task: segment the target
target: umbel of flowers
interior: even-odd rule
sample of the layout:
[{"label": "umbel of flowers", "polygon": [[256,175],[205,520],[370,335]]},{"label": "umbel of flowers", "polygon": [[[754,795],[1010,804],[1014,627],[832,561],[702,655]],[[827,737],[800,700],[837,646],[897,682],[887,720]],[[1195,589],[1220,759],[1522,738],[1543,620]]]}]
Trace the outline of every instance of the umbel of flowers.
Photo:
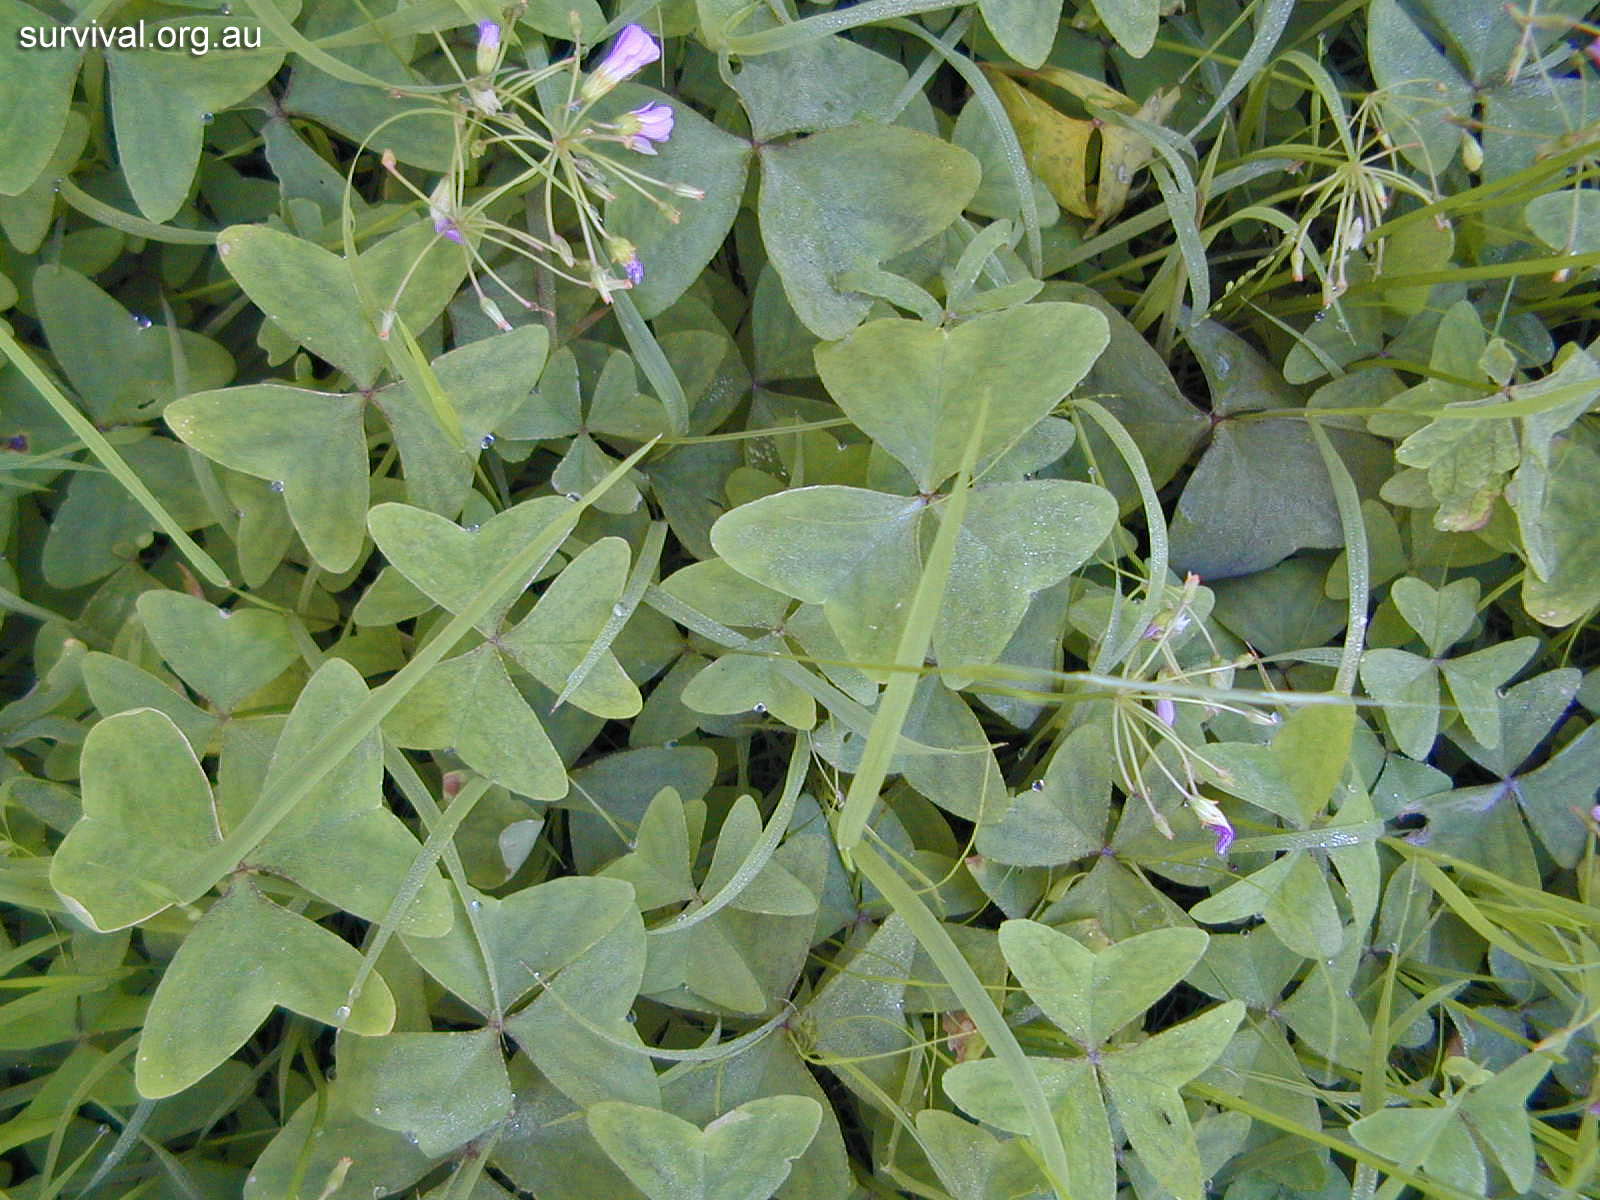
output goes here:
[{"label": "umbel of flowers", "polygon": [[[700,200],[705,193],[692,186],[660,180],[640,169],[638,156],[654,156],[673,133],[675,114],[670,104],[651,102],[607,122],[591,118],[595,103],[662,56],[660,45],[641,25],[626,25],[591,71],[582,71],[583,50],[575,29],[573,55],[558,62],[518,69],[506,67],[507,29],[500,21],[479,21],[470,77],[446,50],[462,86],[443,95],[418,93],[417,99],[446,107],[456,127],[451,166],[426,194],[400,172],[393,152],[383,151],[383,167],[426,206],[436,237],[461,246],[469,253],[468,279],[483,312],[503,331],[512,328],[498,305],[483,292],[480,276],[489,278],[529,311],[539,306],[512,287],[485,257],[497,247],[534,260],[557,276],[594,289],[604,301],[643,280],[646,268],[632,241],[606,228],[600,206],[626,187],[641,194],[674,223],[680,216],[666,196]],[[470,191],[475,160],[493,146],[509,150],[524,168],[490,187]],[[523,228],[490,215],[507,207],[506,202],[542,192],[526,210],[536,216]],[[581,247],[556,232],[556,194],[565,197],[575,212]],[[427,248],[405,276],[382,314],[379,331],[385,338],[391,332],[399,299]],[[553,104],[551,82],[566,76],[565,100]]]}]

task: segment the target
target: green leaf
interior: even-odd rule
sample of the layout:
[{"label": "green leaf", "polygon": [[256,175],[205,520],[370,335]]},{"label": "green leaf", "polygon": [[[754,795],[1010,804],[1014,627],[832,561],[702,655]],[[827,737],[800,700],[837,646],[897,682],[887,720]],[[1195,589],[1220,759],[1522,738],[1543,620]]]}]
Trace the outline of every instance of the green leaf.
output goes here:
[{"label": "green leaf", "polygon": [[1465,1126],[1457,1119],[1453,1106],[1443,1105],[1434,1107],[1390,1108],[1363,1118],[1351,1124],[1349,1132],[1358,1144],[1394,1160],[1406,1163],[1419,1163],[1427,1175],[1474,1195],[1484,1195],[1487,1180],[1482,1155]]},{"label": "green leaf", "polygon": [[1271,751],[1298,807],[1297,818],[1305,826],[1327,806],[1345,772],[1355,726],[1355,707],[1346,704],[1305,706],[1295,711],[1272,740]]},{"label": "green leaf", "polygon": [[991,394],[977,460],[980,467],[1031,429],[1083,378],[1108,340],[1107,321],[1089,306],[1066,303],[1038,303],[981,316],[947,329],[895,318],[868,323],[841,341],[818,348],[815,359],[824,384],[851,420],[910,470],[920,491],[930,494],[956,472],[976,419],[975,390],[984,388]]},{"label": "green leaf", "polygon": [[906,921],[893,914],[867,936],[857,933],[849,944],[850,956],[823,984],[802,1011],[801,1020],[818,1054],[850,1065],[834,1069],[846,1086],[870,1102],[874,1096],[859,1080],[862,1076],[882,1092],[894,1095],[904,1081],[905,1063],[899,1056],[910,1043],[904,1016],[906,986],[917,951],[917,941]]},{"label": "green leaf", "polygon": [[[496,1011],[483,953],[486,949],[503,1009],[511,1007],[536,985],[537,977],[548,978],[601,942],[618,924],[638,922],[631,888],[622,882],[603,878],[569,877],[529,886],[502,898],[473,894],[473,920],[458,907],[450,932],[443,937],[418,937],[402,932],[405,947],[418,964],[442,985],[483,1014]],[[483,934],[483,951],[475,938],[474,927]]]},{"label": "green leaf", "polygon": [[1095,12],[1119,45],[1135,58],[1143,58],[1154,45],[1161,9],[1160,0],[1093,0]]},{"label": "green leaf", "polygon": [[[985,23],[1007,54],[1024,66],[1036,69],[1043,63],[1057,35],[1062,9],[1061,0],[980,0],[980,7]],[[1110,0],[1102,0],[1102,4],[1109,4]]]},{"label": "green leaf", "polygon": [[1071,731],[1053,758],[1042,780],[1017,794],[1003,816],[979,827],[975,844],[980,854],[999,862],[1024,866],[1059,866],[1097,853],[1106,845],[1106,826],[1115,766],[1103,727],[1085,726]]},{"label": "green leaf", "polygon": [[[392,1194],[405,1190],[425,1174],[432,1163],[408,1137],[370,1123],[346,1101],[346,1092],[335,1080],[325,1093],[308,1097],[285,1122],[256,1160],[243,1182],[243,1200],[369,1200],[375,1193]],[[344,1182],[330,1194],[325,1191],[328,1182],[336,1177]]]},{"label": "green leaf", "polygon": [[109,50],[105,56],[110,72],[110,93],[118,153],[131,194],[140,211],[152,221],[165,222],[177,214],[188,194],[200,157],[204,132],[212,114],[233,106],[265,84],[283,64],[284,52],[271,46],[255,51],[221,48],[224,33],[233,26],[226,16],[190,15],[159,21],[153,20],[141,32],[157,38],[182,33],[192,39],[204,38],[209,51],[199,56],[186,49],[166,52],[149,47]]},{"label": "green leaf", "polygon": [[[87,413],[103,426],[143,420],[179,395],[171,328],[139,319],[89,279],[66,266],[45,263],[33,273],[33,296],[49,344]],[[227,384],[234,374],[234,360],[221,345],[186,328],[176,331],[183,375],[188,389],[216,388]]]},{"label": "green leaf", "polygon": [[344,1036],[338,1043],[339,1080],[350,1105],[368,1121],[387,1129],[411,1135],[420,1151],[431,1158],[443,1155],[489,1129],[511,1112],[513,1099],[496,1031],[486,1029],[455,1032],[390,1033],[381,1037]]},{"label": "green leaf", "polygon": [[1561,627],[1573,624],[1600,603],[1600,574],[1591,569],[1600,547],[1591,504],[1600,482],[1600,454],[1579,439],[1571,438],[1558,441],[1552,450],[1547,490],[1538,517],[1549,565],[1543,576],[1532,570],[1523,576],[1522,599],[1528,614],[1546,626]]},{"label": "green leaf", "polygon": [[630,852],[607,867],[604,874],[608,877],[626,880],[634,886],[638,906],[643,911],[688,900],[697,893],[690,870],[694,848],[691,844],[685,804],[673,788],[664,788],[652,799],[641,820]]},{"label": "green leaf", "polygon": [[1419,762],[1428,757],[1437,734],[1439,705],[1439,672],[1431,661],[1405,651],[1382,648],[1366,651],[1362,656],[1360,678],[1369,695],[1381,705],[1392,736],[1403,753]]},{"label": "green leaf", "polygon": [[[500,645],[512,660],[551,690],[559,693],[598,639],[613,614],[627,580],[631,554],[628,543],[620,537],[602,538],[574,558],[541,596],[532,612],[501,638]],[[644,701],[613,652],[608,650],[601,656],[570,697],[572,704],[606,718],[627,718],[638,714]]]},{"label": "green leaf", "polygon": [[493,441],[495,432],[527,399],[543,365],[550,338],[543,325],[526,325],[507,333],[471,342],[433,360],[429,367],[458,419],[466,451],[445,433],[432,402],[421,390],[403,382],[378,392],[373,399],[392,429],[404,469],[409,497],[421,507],[450,516],[459,513],[471,484],[473,469],[481,450]]},{"label": "green leaf", "polygon": [[591,1133],[628,1178],[652,1200],[766,1200],[789,1174],[791,1162],[809,1146],[821,1122],[821,1107],[812,1097],[772,1096],[750,1102],[717,1117],[703,1130],[671,1114],[621,1102],[601,1102],[588,1109],[587,1120]]},{"label": "green leaf", "polygon": [[1441,661],[1438,666],[1461,716],[1475,739],[1484,746],[1496,746],[1500,740],[1500,690],[1538,651],[1538,638],[1527,637],[1500,643],[1461,657]]},{"label": "green leaf", "polygon": [[1128,1049],[1106,1054],[1101,1070],[1112,1104],[1133,1149],[1147,1171],[1179,1200],[1202,1200],[1206,1192],[1204,1168],[1179,1088],[1208,1068],[1223,1053],[1246,1012],[1243,1003],[1235,999]]},{"label": "green leaf", "polygon": [[[292,812],[247,856],[246,864],[283,877],[347,911],[372,921],[382,920],[422,848],[405,824],[383,804],[382,737],[375,731],[326,774]],[[328,727],[368,698],[369,692],[355,667],[341,659],[329,658],[306,683],[280,735],[261,786],[266,791],[297,774]],[[425,937],[448,933],[452,918],[445,882],[435,869],[426,876],[399,928]]]},{"label": "green leaf", "polygon": [[179,676],[223,713],[229,713],[280,675],[300,657],[285,617],[259,608],[219,609],[196,597],[181,592],[153,590],[140,595],[136,608],[153,645]]},{"label": "green leaf", "polygon": [[[1292,420],[1224,421],[1217,426],[1211,443],[1187,483],[1171,523],[1171,560],[1175,569],[1196,572],[1203,577],[1243,575],[1272,566],[1297,549],[1343,547],[1344,535],[1336,504],[1321,457],[1304,426]],[[1332,429],[1328,434],[1364,495],[1374,494],[1390,467],[1389,450],[1373,437]]]},{"label": "green leaf", "polygon": [[600,1101],[617,1100],[654,1106],[660,1103],[660,1087],[650,1056],[635,1027],[627,1019],[644,976],[647,950],[644,926],[635,912],[627,915],[550,982],[531,1004],[506,1022],[506,1029],[544,1076],[573,1101],[586,1107]]},{"label": "green leaf", "polygon": [[1409,576],[1395,581],[1391,586],[1390,595],[1400,613],[1427,646],[1429,655],[1436,658],[1467,634],[1476,619],[1477,604],[1481,588],[1479,582],[1472,578],[1458,579],[1437,590],[1418,578]]},{"label": "green leaf", "polygon": [[194,752],[170,717],[145,707],[106,718],[91,729],[83,747],[81,761],[83,814],[59,847],[50,864],[50,883],[92,928],[106,931],[130,927],[177,903],[190,903],[210,887],[212,881],[197,889],[191,881],[198,859],[221,840],[211,787]]},{"label": "green leaf", "polygon": [[1212,924],[1233,922],[1257,914],[1264,916],[1273,934],[1288,948],[1310,958],[1326,958],[1338,952],[1345,933],[1326,878],[1310,855],[1298,851],[1286,854],[1190,908],[1190,915],[1196,920]]},{"label": "green leaf", "polygon": [[[381,553],[406,579],[446,610],[456,614],[466,607],[480,589],[482,580],[509,557],[512,551],[558,520],[571,506],[563,497],[547,496],[524,501],[500,512],[478,526],[464,529],[441,515],[408,505],[393,503],[376,504],[366,515],[366,522]],[[477,626],[485,635],[497,633],[505,614],[531,581],[532,577],[500,599]]]},{"label": "green leaf", "polygon": [[281,489],[290,517],[311,555],[327,572],[340,573],[355,565],[361,549],[369,486],[362,397],[309,391],[275,384],[258,384],[193,394],[168,406],[163,416],[181,440],[225,466],[269,481],[275,490]]},{"label": "green leaf", "polygon": [[158,984],[150,1003],[134,1071],[140,1095],[153,1100],[172,1095],[202,1079],[243,1045],[277,1005],[328,1025],[342,1024],[349,1032],[374,1035],[389,1032],[395,1017],[394,1000],[383,980],[374,973],[347,1014],[346,997],[361,961],[360,953],[338,936],[266,900],[246,877],[235,876],[225,895],[214,904],[186,938]]},{"label": "green leaf", "polygon": [[1117,521],[1117,502],[1110,492],[1095,485],[1065,480],[1032,480],[972,489],[968,509],[957,537],[948,584],[934,636],[934,649],[939,662],[958,670],[965,664],[978,665],[996,661],[1021,623],[1034,594],[1056,584],[1083,565],[1110,534]]},{"label": "green leaf", "polygon": [[917,246],[950,224],[975,192],[980,178],[979,164],[969,153],[931,136],[900,127],[854,126],[822,131],[802,140],[772,143],[761,147],[762,179],[758,213],[763,242],[799,318],[820,337],[837,340],[861,322],[872,302],[868,297],[839,290],[834,281],[845,272],[880,266],[888,258]]},{"label": "green leaf", "polygon": [[823,485],[780,492],[725,513],[711,529],[713,549],[736,570],[759,583],[809,603],[819,603],[850,658],[871,662],[886,658],[903,620],[897,606],[914,592],[921,572],[917,535],[925,505],[919,498],[888,495],[859,488]]},{"label": "green leaf", "polygon": [[223,719],[196,706],[169,684],[129,662],[111,655],[95,651],[85,655],[81,664],[85,686],[93,703],[104,717],[140,708],[154,709],[171,719],[191,746],[205,747]]},{"label": "green leaf", "polygon": [[1186,975],[1204,953],[1209,937],[1199,929],[1155,929],[1094,952],[1064,933],[1030,920],[1012,920],[1002,923],[998,937],[1007,962],[1022,985],[1048,1018],[1088,1050],[1100,1045],[1162,997]]},{"label": "green leaf", "polygon": [[1582,856],[1587,828],[1575,798],[1594,797],[1592,781],[1600,774],[1600,723],[1588,728],[1539,769],[1515,780],[1514,792],[1530,824],[1554,859],[1563,866],[1574,867]]},{"label": "green leaf", "polygon": [[[1066,1180],[1071,1196],[1088,1200],[1109,1200],[1116,1195],[1116,1149],[1096,1069],[1084,1058],[1029,1058],[1028,1064],[1037,1076],[1065,1142],[1073,1147]],[[942,1081],[945,1092],[959,1107],[985,1123],[1016,1134],[1032,1133],[1027,1113],[999,1059],[987,1058],[957,1064],[946,1071]]]},{"label": "green leaf", "polygon": [[489,643],[442,662],[426,675],[383,720],[383,731],[400,746],[434,750],[454,750],[468,765],[509,790],[534,799],[553,800],[566,795],[568,784],[564,764],[532,708],[509,676],[499,650]]},{"label": "green leaf", "polygon": [[0,0],[0,105],[0,127],[7,131],[4,156],[0,156],[0,195],[15,196],[27,189],[49,162],[65,126],[82,55],[65,49],[26,48],[23,43],[23,31],[44,31],[47,38],[60,37],[61,21],[20,0]]},{"label": "green leaf", "polygon": [[347,263],[338,256],[306,240],[263,225],[233,225],[219,232],[217,246],[224,265],[258,308],[289,337],[346,373],[357,387],[370,387],[386,360],[376,332],[366,316]]}]

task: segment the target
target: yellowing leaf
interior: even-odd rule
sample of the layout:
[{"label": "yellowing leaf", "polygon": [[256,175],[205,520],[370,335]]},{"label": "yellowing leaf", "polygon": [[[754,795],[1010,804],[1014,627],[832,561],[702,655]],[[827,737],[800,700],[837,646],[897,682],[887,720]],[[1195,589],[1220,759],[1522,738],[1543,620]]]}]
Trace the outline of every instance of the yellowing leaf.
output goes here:
[{"label": "yellowing leaf", "polygon": [[998,72],[986,70],[987,75],[1011,120],[1030,167],[1041,179],[1057,202],[1074,215],[1091,218],[1096,212],[1089,199],[1087,178],[1089,142],[1096,132],[1095,124],[1087,120],[1069,117]]}]

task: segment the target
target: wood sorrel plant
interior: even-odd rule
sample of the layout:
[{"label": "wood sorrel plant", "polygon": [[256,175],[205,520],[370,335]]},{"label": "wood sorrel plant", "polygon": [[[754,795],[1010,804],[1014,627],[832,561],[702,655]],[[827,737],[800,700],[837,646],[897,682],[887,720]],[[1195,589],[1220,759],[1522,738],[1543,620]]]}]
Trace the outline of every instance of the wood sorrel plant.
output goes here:
[{"label": "wood sorrel plant", "polygon": [[1600,525],[1600,74],[1590,0],[869,0],[863,3],[417,0],[0,0],[0,1196],[25,1200],[770,1200],[1600,1200],[1600,808]]},{"label": "wood sorrel plant", "polygon": [[[481,310],[503,332],[512,328],[496,302],[485,295],[478,279],[481,271],[528,311],[539,306],[507,283],[485,257],[487,246],[511,252],[564,279],[593,288],[604,301],[642,281],[646,269],[631,241],[606,227],[601,209],[623,187],[645,196],[669,221],[678,222],[681,214],[664,197],[699,200],[705,193],[692,185],[659,181],[628,160],[657,154],[655,146],[671,138],[674,122],[672,105],[652,101],[606,122],[591,117],[595,104],[660,57],[660,45],[637,23],[625,26],[599,61],[585,73],[580,37],[574,28],[574,49],[567,58],[536,69],[506,68],[502,23],[488,19],[478,23],[471,78],[449,57],[463,87],[459,93],[423,94],[452,115],[451,166],[426,195],[403,175],[391,150],[382,151],[383,168],[426,207],[436,237],[463,247],[469,255],[467,278]],[[467,194],[477,161],[498,151],[508,154],[522,167],[502,183]],[[527,212],[543,214],[537,232],[495,219],[489,209],[537,193]],[[388,338],[404,290],[433,243],[420,250],[380,316],[379,335]],[[558,195],[576,212],[583,257],[554,228]],[[563,76],[567,80],[564,99],[551,104]]]}]

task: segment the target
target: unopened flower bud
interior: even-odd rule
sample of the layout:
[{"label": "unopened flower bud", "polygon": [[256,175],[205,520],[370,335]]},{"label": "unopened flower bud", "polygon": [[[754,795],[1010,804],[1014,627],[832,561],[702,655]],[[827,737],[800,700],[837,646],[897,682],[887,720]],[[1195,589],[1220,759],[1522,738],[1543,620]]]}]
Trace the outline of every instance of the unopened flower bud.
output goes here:
[{"label": "unopened flower bud", "polygon": [[502,332],[511,332],[513,328],[503,315],[497,304],[487,296],[479,296],[479,307],[486,317]]},{"label": "unopened flower bud", "polygon": [[501,26],[495,21],[485,20],[479,22],[477,26],[478,38],[475,56],[475,65],[477,72],[481,75],[489,73],[497,64],[501,42]]},{"label": "unopened flower bud", "polygon": [[501,111],[501,104],[498,96],[492,88],[469,86],[467,90],[469,98],[474,108],[484,115],[493,115]]}]

